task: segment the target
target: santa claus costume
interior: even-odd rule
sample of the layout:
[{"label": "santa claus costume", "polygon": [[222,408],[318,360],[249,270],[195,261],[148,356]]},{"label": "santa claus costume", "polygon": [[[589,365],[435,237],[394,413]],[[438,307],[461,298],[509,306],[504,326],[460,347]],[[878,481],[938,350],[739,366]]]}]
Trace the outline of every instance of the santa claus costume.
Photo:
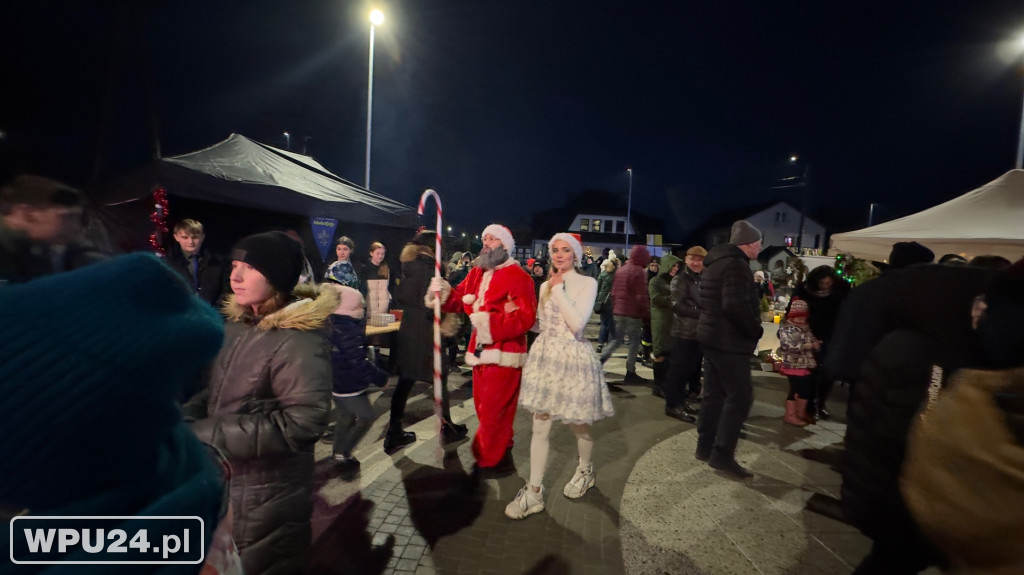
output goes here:
[{"label": "santa claus costume", "polygon": [[534,325],[536,317],[536,300],[533,281],[511,256],[514,251],[514,243],[510,230],[493,223],[485,228],[480,237],[491,236],[499,241],[509,257],[489,270],[479,265],[471,270],[463,282],[442,292],[443,309],[447,312],[465,311],[473,327],[465,361],[473,370],[473,395],[479,426],[473,441],[472,449],[479,468],[492,469],[503,463],[513,444],[513,425],[519,396],[521,371],[526,362],[527,352],[526,332]]}]

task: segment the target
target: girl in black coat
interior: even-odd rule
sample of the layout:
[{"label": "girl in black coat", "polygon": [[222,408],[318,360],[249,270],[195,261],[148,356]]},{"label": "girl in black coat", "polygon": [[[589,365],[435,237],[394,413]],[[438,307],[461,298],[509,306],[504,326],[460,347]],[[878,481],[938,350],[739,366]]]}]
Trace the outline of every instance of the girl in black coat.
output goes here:
[{"label": "girl in black coat", "polygon": [[[425,305],[424,299],[435,270],[434,250],[436,235],[433,231],[421,231],[401,252],[402,278],[396,289],[396,300],[403,310],[402,322],[398,333],[395,365],[399,378],[392,398],[389,428],[384,443],[384,451],[389,454],[415,441],[415,433],[403,431],[402,420],[410,391],[415,381],[433,381],[433,311]],[[442,357],[442,436],[447,441],[454,441],[465,437],[468,431],[466,426],[452,422],[449,410],[447,383],[448,366],[446,357]]]}]

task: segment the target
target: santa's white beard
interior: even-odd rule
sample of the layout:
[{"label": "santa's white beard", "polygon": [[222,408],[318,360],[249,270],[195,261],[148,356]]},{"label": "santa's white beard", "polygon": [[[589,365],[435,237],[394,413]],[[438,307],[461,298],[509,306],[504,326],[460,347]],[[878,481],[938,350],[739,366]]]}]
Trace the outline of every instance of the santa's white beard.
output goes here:
[{"label": "santa's white beard", "polygon": [[484,270],[488,270],[493,269],[507,260],[509,256],[504,247],[501,247],[496,249],[484,249],[480,254],[476,262],[476,266]]}]

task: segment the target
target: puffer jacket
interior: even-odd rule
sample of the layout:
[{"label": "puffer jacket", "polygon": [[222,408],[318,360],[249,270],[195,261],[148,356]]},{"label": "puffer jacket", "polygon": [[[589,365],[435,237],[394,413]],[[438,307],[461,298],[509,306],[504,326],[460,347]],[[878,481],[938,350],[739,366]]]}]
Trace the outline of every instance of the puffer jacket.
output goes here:
[{"label": "puffer jacket", "polygon": [[672,347],[671,339],[671,332],[673,319],[671,290],[670,283],[673,279],[669,272],[676,265],[682,263],[679,258],[671,254],[664,254],[660,261],[660,273],[648,283],[651,311],[652,353],[654,357],[660,357],[666,355]]},{"label": "puffer jacket", "polygon": [[701,278],[700,274],[694,272],[684,265],[681,272],[673,279],[670,285],[673,302],[672,306],[673,316],[671,335],[676,338],[692,340],[697,340],[697,328],[700,315],[700,302]]},{"label": "puffer jacket", "polygon": [[364,321],[343,315],[333,314],[328,317],[329,341],[331,345],[331,357],[333,389],[334,394],[344,395],[362,392],[372,383],[378,386],[384,386],[387,380],[387,374],[376,366],[367,356]]},{"label": "puffer jacket", "polygon": [[612,306],[613,304],[610,296],[611,294],[614,278],[616,271],[609,272],[603,270],[597,278],[598,284],[598,290],[595,302],[602,304],[602,312],[605,306]]},{"label": "puffer jacket", "polygon": [[194,402],[205,402],[205,418],[193,423],[193,430],[200,439],[219,448],[228,459],[234,472],[230,490],[234,516],[234,535],[246,574],[297,572],[304,552],[311,543],[312,484],[315,444],[327,427],[332,391],[330,351],[323,327],[327,318],[340,302],[336,291],[303,285],[296,288],[294,295],[301,299],[265,317],[253,317],[251,307],[237,304],[233,295],[227,297],[222,310],[226,317],[224,346],[213,363],[209,387]]},{"label": "puffer jacket", "polygon": [[697,329],[698,340],[703,348],[729,353],[752,354],[763,330],[760,320],[759,305],[756,288],[746,255],[734,244],[722,244],[711,249],[705,259],[705,267],[701,277],[701,313]]},{"label": "puffer jacket", "polygon": [[651,257],[645,245],[635,245],[631,251],[629,260],[615,273],[612,290],[613,314],[619,316],[646,319],[650,317],[650,303],[648,289],[646,268]]}]

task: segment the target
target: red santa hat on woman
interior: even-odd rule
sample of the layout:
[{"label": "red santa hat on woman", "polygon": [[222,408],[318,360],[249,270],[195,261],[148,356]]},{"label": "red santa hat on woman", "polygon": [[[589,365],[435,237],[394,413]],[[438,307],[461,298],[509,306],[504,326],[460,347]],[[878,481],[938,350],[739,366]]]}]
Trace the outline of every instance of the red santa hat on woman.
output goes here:
[{"label": "red santa hat on woman", "polygon": [[490,224],[485,228],[481,234],[481,238],[489,234],[500,240],[506,252],[511,255],[514,253],[515,243],[512,235],[509,229],[498,224]]},{"label": "red santa hat on woman", "polygon": [[575,265],[579,266],[582,265],[582,258],[583,251],[581,243],[581,239],[579,235],[562,232],[563,233],[556,233],[549,241],[549,251],[552,250],[554,242],[558,240],[564,241],[570,246],[574,253],[575,257]]}]

